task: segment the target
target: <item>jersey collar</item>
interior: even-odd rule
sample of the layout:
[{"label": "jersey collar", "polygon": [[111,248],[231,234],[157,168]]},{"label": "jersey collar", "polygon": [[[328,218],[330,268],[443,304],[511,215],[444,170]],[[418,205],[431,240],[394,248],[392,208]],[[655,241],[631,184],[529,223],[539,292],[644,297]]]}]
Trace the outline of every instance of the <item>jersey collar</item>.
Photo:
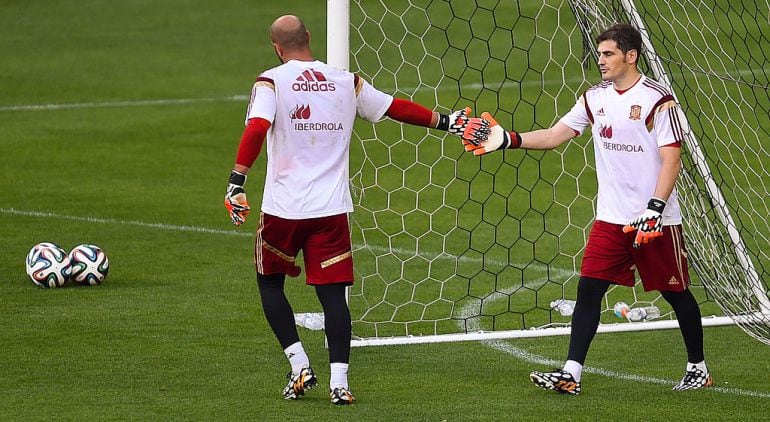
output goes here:
[{"label": "jersey collar", "polygon": [[613,83],[613,88],[618,95],[621,95],[627,92],[632,89],[639,84],[640,80],[641,82],[644,77],[643,73],[642,75],[641,73],[639,77],[629,88],[623,90],[619,90],[615,88]]}]

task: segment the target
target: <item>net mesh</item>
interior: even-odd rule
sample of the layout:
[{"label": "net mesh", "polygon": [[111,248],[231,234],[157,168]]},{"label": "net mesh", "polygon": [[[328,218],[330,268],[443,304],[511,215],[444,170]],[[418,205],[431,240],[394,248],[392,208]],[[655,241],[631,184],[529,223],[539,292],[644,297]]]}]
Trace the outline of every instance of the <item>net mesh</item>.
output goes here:
[{"label": "net mesh", "polygon": [[[355,336],[382,337],[528,329],[568,324],[569,318],[551,309],[550,302],[561,298],[574,299],[583,247],[593,219],[596,181],[592,143],[588,133],[553,151],[511,151],[478,158],[463,152],[458,140],[438,132],[385,120],[375,125],[357,122],[351,153],[351,175],[356,208],[351,218],[357,281],[349,294]],[[715,8],[697,0],[664,5],[651,1],[635,3],[638,21],[645,24],[655,55],[643,61],[643,70],[652,77],[655,60],[661,62],[693,130],[684,151],[684,170],[678,186],[686,220],[685,232],[692,265],[693,289],[705,315],[743,315],[761,308],[758,297],[767,299],[768,238],[767,150],[760,140],[768,138],[768,51],[768,3],[730,4]],[[411,0],[391,1],[351,1],[351,69],[381,90],[444,112],[470,105],[476,113],[489,110],[503,126],[523,131],[549,127],[574,104],[581,92],[598,81],[593,36],[613,22],[633,20],[622,2],[543,1],[525,2]],[[656,304],[665,319],[673,316],[662,297],[637,288],[613,288],[606,294],[602,323],[619,322],[611,311],[619,300],[634,306]],[[754,336],[767,342],[767,318],[760,315],[738,321]],[[723,209],[715,205],[713,187],[722,194]],[[745,270],[747,262],[754,266],[756,276]]]}]

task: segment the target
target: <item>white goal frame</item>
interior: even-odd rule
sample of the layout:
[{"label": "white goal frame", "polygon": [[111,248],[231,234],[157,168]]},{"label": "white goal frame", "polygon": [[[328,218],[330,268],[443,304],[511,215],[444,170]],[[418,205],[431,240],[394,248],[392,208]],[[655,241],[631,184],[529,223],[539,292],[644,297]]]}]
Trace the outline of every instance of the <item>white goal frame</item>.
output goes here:
[{"label": "white goal frame", "polygon": [[[770,314],[770,300],[764,292],[760,279],[735,224],[720,188],[717,185],[710,169],[705,159],[705,155],[697,138],[689,129],[689,125],[685,116],[684,128],[685,132],[685,141],[691,149],[693,158],[700,177],[705,181],[708,193],[723,224],[726,228],[742,268],[747,274],[751,287],[759,302],[762,314]],[[642,36],[644,51],[643,53],[649,62],[653,73],[658,82],[668,87],[678,104],[679,102],[677,96],[650,39],[643,20],[636,9],[632,0],[621,0],[623,6],[630,19],[631,24],[639,30]]]},{"label": "white goal frame", "polygon": [[[770,301],[765,293],[762,282],[748,254],[720,190],[713,177],[697,139],[689,130],[689,125],[685,124],[686,128],[686,143],[691,150],[697,170],[707,187],[707,191],[716,209],[721,222],[726,228],[739,261],[748,278],[752,290],[757,299],[760,309],[759,315],[766,317],[770,312]],[[354,335],[352,346],[363,346],[412,344],[505,339],[565,335],[569,335],[571,328],[568,326],[508,331],[483,331],[463,333],[379,338],[359,338]],[[332,66],[348,70],[350,61],[350,0],[327,0],[327,63]],[[642,19],[636,9],[632,0],[620,0],[631,24],[642,32],[645,54],[655,78],[663,84],[671,88],[671,84],[662,64],[656,54]],[[678,328],[678,322],[674,320],[654,321],[630,323],[600,324],[597,333],[639,331]],[[754,312],[741,316],[715,316],[703,318],[703,326],[718,326],[740,324],[742,319],[751,319]],[[348,287],[348,299],[350,291]]]}]

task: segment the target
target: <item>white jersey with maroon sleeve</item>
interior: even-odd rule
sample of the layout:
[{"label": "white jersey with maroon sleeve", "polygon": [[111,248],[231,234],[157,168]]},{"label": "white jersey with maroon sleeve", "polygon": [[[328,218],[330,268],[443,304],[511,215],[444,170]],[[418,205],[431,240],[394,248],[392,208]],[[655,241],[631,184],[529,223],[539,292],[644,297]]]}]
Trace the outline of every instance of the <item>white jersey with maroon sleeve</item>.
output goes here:
[{"label": "white jersey with maroon sleeve", "polygon": [[356,114],[372,122],[380,120],[393,101],[393,97],[379,91],[352,73],[334,68],[320,61],[291,61],[260,74],[254,85],[246,119],[262,118],[272,123],[267,136],[267,171],[261,208],[264,213],[288,219],[304,219],[328,216],[354,211],[349,187],[349,144]]},{"label": "white jersey with maroon sleeve", "polygon": [[[679,143],[684,140],[684,119],[679,108],[669,90],[654,80],[641,76],[640,80],[629,89],[621,93],[614,89],[612,82],[607,81],[591,87],[583,95],[569,113],[559,121],[580,133],[588,126],[592,126],[598,183],[597,215],[595,219],[615,224],[625,224],[637,217],[646,209],[649,199],[653,196],[661,166],[658,147]],[[681,224],[681,215],[676,188],[667,200],[662,221],[664,225]]]}]

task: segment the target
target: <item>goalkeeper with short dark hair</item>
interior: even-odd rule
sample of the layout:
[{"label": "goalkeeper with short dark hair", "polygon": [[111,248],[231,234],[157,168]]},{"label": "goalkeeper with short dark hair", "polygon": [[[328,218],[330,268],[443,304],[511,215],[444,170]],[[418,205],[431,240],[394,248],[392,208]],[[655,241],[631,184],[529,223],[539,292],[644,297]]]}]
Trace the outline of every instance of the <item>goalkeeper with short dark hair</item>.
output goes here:
[{"label": "goalkeeper with short dark hair", "polygon": [[629,24],[615,24],[597,37],[598,65],[603,81],[586,90],[569,113],[551,128],[522,133],[505,131],[488,112],[481,115],[492,124],[489,138],[463,142],[466,150],[478,155],[506,149],[552,149],[579,135],[590,125],[594,142],[598,188],[596,217],[586,244],[578,287],[567,360],[563,368],[550,372],[532,371],[530,379],[540,387],[568,394],[579,394],[581,390],[581,373],[588,350],[599,324],[602,300],[610,285],[615,284],[634,287],[636,270],[646,291],[658,290],[675,312],[687,350],[688,360],[683,377],[673,390],[697,389],[712,385],[712,379],[704,359],[702,322],[698,303],[689,289],[687,255],[682,234],[682,221],[675,185],[681,166],[680,147],[685,135],[685,120],[669,89],[640,73],[637,65],[642,46],[641,33]]}]

